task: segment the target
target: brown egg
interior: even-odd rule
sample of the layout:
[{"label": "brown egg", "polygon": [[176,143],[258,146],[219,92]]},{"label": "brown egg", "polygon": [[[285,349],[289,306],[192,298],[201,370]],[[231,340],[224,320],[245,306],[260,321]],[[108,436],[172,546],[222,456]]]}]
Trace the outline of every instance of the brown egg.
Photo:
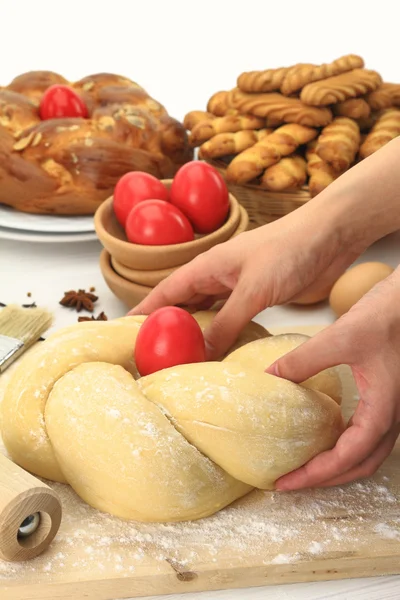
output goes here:
[{"label": "brown egg", "polygon": [[348,270],[337,280],[332,289],[329,298],[330,305],[335,314],[339,317],[345,313],[365,295],[371,288],[391,274],[394,270],[391,266],[378,262],[368,262],[356,265]]},{"label": "brown egg", "polygon": [[332,286],[326,286],[321,289],[315,289],[305,293],[301,294],[291,301],[291,304],[302,305],[310,305],[318,303],[326,300],[329,296],[330,291]]}]

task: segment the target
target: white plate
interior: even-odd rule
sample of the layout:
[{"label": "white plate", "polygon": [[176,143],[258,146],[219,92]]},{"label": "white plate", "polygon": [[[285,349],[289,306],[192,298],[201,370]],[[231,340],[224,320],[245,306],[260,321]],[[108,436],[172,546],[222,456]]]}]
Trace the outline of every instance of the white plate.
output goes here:
[{"label": "white plate", "polygon": [[0,226],[0,239],[4,239],[24,242],[47,243],[65,243],[94,241],[98,239],[95,232],[69,233],[42,233],[19,231],[11,229],[1,228]]},{"label": "white plate", "polygon": [[0,227],[27,232],[54,233],[71,233],[94,232],[94,220],[92,215],[86,216],[73,216],[43,215],[31,214],[18,211],[10,207],[4,205],[0,205]]}]

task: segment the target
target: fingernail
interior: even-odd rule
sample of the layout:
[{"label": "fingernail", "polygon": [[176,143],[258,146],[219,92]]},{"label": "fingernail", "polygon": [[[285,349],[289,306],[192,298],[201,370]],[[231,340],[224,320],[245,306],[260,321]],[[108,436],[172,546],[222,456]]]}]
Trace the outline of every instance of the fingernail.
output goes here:
[{"label": "fingernail", "polygon": [[289,490],[290,488],[286,486],[284,485],[286,484],[277,484],[276,487],[276,491],[280,492]]},{"label": "fingernail", "polygon": [[266,373],[279,377],[280,375],[279,370],[278,363],[274,363],[268,367],[265,371]]}]

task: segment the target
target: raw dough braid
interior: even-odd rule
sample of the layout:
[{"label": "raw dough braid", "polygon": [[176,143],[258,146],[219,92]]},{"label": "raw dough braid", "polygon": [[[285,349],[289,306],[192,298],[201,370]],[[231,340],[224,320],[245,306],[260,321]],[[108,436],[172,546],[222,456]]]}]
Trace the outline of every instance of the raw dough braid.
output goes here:
[{"label": "raw dough braid", "polygon": [[390,141],[400,135],[400,110],[393,108],[383,112],[377,120],[370,133],[366,137],[360,148],[359,154],[361,158],[366,158],[378,150]]},{"label": "raw dough braid", "polygon": [[230,105],[229,98],[229,91],[219,91],[212,95],[207,104],[207,111],[216,116],[221,117],[230,114],[237,114],[238,111]]},{"label": "raw dough braid", "polygon": [[[371,112],[371,106],[365,99],[361,98],[352,98],[336,104],[332,107],[333,112],[335,116],[339,116],[346,117],[353,119],[366,119],[370,116]],[[377,92],[372,92],[373,94]]]},{"label": "raw dough braid", "polygon": [[302,90],[300,97],[305,104],[313,106],[323,106],[337,103],[352,98],[364,95],[378,88],[382,82],[381,76],[375,71],[363,69],[355,69],[345,73],[306,85]]},{"label": "raw dough braid", "polygon": [[316,151],[320,158],[332,166],[337,171],[342,172],[350,168],[354,161],[360,146],[360,131],[358,125],[354,120],[344,117],[338,117],[330,124],[324,128],[318,140]]},{"label": "raw dough braid", "polygon": [[[340,394],[340,382],[335,371],[324,371],[303,386],[264,373],[264,369],[291,347],[301,344],[308,338],[278,341],[254,323],[243,331],[241,343],[250,342],[222,361],[177,366],[138,379],[132,356],[137,334],[145,317],[126,317],[113,321],[75,324],[57,332],[24,356],[11,375],[1,407],[3,440],[13,460],[29,471],[45,478],[69,483],[81,498],[96,508],[126,519],[160,522],[195,519],[211,515],[255,488],[272,489],[278,477],[301,466],[317,454],[333,447],[344,427],[339,404],[325,393]],[[208,326],[215,313],[203,312],[194,315],[203,329]]]},{"label": "raw dough braid", "polygon": [[183,124],[186,129],[190,131],[194,128],[193,127],[199,123],[206,121],[217,118],[213,114],[206,111],[196,110],[194,111],[188,112],[184,118]]},{"label": "raw dough braid", "polygon": [[197,146],[208,140],[217,134],[222,133],[236,132],[243,130],[253,130],[262,128],[265,124],[265,119],[251,115],[246,116],[238,115],[228,115],[223,117],[219,117],[209,120],[205,120],[195,125],[192,129],[189,139],[192,146]]},{"label": "raw dough braid", "polygon": [[229,104],[243,114],[251,114],[266,118],[266,125],[271,127],[279,125],[283,123],[294,123],[306,126],[315,127],[324,126],[332,120],[332,113],[327,107],[321,108],[307,106],[297,98],[286,97],[278,93],[266,93],[252,94],[243,92],[237,88],[229,92]]},{"label": "raw dough braid", "polygon": [[234,133],[222,133],[216,135],[201,145],[200,152],[201,158],[217,158],[225,156],[238,154],[249,148],[262,139],[273,132],[273,129],[261,129],[259,130],[245,130]]},{"label": "raw dough braid", "polygon": [[314,129],[300,125],[292,124],[288,124],[276,129],[272,134],[267,136],[250,148],[236,156],[228,166],[226,172],[227,179],[232,182],[241,184],[252,180],[259,176],[265,169],[276,163],[283,157],[291,154],[301,145],[307,143],[316,137],[318,132]]},{"label": "raw dough braid", "polygon": [[315,197],[317,195],[330,185],[341,173],[334,170],[333,167],[323,160],[316,152],[316,147],[319,140],[313,140],[307,147],[306,155],[307,163],[307,170],[309,177],[308,186],[311,197]]},{"label": "raw dough braid", "polygon": [[278,192],[297,189],[301,188],[305,184],[307,177],[307,164],[303,157],[297,155],[293,155],[288,157],[283,158],[277,163],[266,169],[261,178],[260,186],[265,189],[272,191]]},{"label": "raw dough braid", "polygon": [[296,65],[289,69],[285,75],[280,90],[285,95],[290,95],[304,87],[305,85],[334,76],[338,75],[357,68],[361,68],[365,65],[363,59],[359,56],[350,54],[339,58],[330,63],[319,65],[303,64],[305,65]]},{"label": "raw dough braid", "polygon": [[257,92],[265,92],[278,91],[286,75],[290,68],[286,67],[282,67],[282,68],[245,72],[238,77],[237,83],[237,87],[244,92],[248,92],[252,93]]}]

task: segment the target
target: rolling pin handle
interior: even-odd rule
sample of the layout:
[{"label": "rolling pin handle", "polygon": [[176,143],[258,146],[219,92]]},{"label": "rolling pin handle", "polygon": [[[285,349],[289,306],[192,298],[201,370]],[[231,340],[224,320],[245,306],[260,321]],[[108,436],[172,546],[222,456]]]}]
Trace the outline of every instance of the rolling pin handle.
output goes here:
[{"label": "rolling pin handle", "polygon": [[18,529],[17,538],[19,539],[26,538],[30,536],[36,532],[40,525],[40,513],[37,512],[31,515],[24,519],[24,520],[21,524]]},{"label": "rolling pin handle", "polygon": [[56,535],[60,527],[62,511],[60,499],[56,493],[48,486],[12,462],[0,452],[0,559],[8,561],[24,561],[34,558],[46,550]]}]

